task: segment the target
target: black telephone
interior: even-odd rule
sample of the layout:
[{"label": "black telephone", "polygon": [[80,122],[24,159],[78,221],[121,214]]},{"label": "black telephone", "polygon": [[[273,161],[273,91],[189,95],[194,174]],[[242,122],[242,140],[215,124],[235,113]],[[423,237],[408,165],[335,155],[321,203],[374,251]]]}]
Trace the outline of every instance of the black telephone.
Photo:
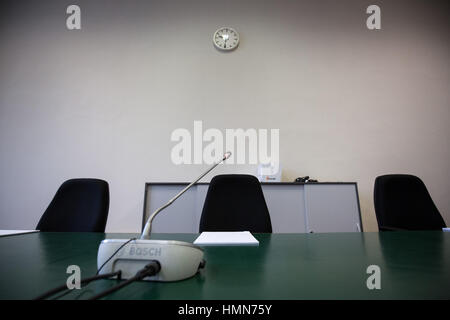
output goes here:
[{"label": "black telephone", "polygon": [[306,176],[302,177],[296,178],[294,182],[307,183],[317,183],[318,181],[319,180],[312,179],[311,180],[309,176]]}]

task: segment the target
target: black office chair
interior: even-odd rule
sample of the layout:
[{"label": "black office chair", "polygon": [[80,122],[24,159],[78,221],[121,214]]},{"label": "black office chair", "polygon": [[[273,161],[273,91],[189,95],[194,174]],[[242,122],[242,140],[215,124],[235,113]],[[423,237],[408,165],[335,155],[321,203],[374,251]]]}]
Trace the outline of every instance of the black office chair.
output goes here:
[{"label": "black office chair", "polygon": [[375,181],[374,190],[374,201],[377,220],[380,231],[413,230],[440,230],[446,226],[444,221],[433,201],[425,185],[420,178],[412,175],[396,174],[378,176]]},{"label": "black office chair", "polygon": [[107,220],[109,207],[109,187],[107,182],[99,179],[72,179],[64,182],[60,187],[37,225],[36,229],[41,231],[60,232],[104,232]]},{"label": "black office chair", "polygon": [[270,217],[260,183],[256,177],[249,175],[218,175],[211,180],[204,204],[200,224],[199,231],[248,231],[258,233],[271,233],[272,229]]}]

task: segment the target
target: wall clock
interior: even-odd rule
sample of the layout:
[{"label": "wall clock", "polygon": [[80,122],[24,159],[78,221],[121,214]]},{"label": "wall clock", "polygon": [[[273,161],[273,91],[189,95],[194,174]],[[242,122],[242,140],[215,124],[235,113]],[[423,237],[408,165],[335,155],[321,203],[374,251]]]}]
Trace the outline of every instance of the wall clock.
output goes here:
[{"label": "wall clock", "polygon": [[220,28],[214,33],[213,38],[213,42],[216,48],[223,51],[230,51],[236,49],[239,44],[239,34],[233,28],[227,27],[223,27],[221,28]]}]

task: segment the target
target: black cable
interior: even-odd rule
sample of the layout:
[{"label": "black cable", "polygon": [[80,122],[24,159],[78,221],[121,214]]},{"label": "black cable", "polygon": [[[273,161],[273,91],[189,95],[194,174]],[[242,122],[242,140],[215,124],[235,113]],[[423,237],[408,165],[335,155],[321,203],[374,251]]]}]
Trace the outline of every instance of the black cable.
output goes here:
[{"label": "black cable", "polygon": [[67,288],[65,291],[62,291],[64,292],[52,298],[52,300],[57,300],[71,293],[73,291]]},{"label": "black cable", "polygon": [[[113,277],[117,276],[119,280],[120,278],[121,280],[121,270],[114,272],[100,275],[96,275],[88,278],[82,279],[80,280],[80,284],[86,284],[91,282],[97,280]],[[66,290],[71,290],[67,288],[67,284],[65,284],[50,290],[44,293],[33,299],[34,300],[42,300],[51,296],[61,291]]]},{"label": "black cable", "polygon": [[[120,269],[119,271],[102,275],[99,275],[99,273],[104,266],[126,245],[132,241],[137,239],[135,238],[131,238],[120,246],[100,267],[97,271],[95,276],[89,278],[83,279],[79,282],[82,284],[87,283],[89,283],[95,280],[103,279],[118,275],[118,279],[120,280],[121,273]],[[50,290],[43,294],[42,294],[32,300],[41,300],[49,297],[61,291],[66,290],[70,290],[72,289],[68,289],[66,284],[65,284]],[[61,294],[61,295],[56,298],[59,298],[65,296],[68,292],[66,292]]]},{"label": "black cable", "polygon": [[125,245],[134,240],[136,240],[136,238],[131,238],[123,244],[108,258],[100,267],[97,271],[96,274],[100,274],[99,273],[104,266],[121,250]]},{"label": "black cable", "polygon": [[100,299],[128,285],[133,282],[141,280],[146,277],[151,276],[152,276],[158,273],[161,269],[160,263],[156,260],[151,260],[145,267],[137,272],[135,276],[119,284],[100,293],[88,299],[91,300],[95,300]]}]

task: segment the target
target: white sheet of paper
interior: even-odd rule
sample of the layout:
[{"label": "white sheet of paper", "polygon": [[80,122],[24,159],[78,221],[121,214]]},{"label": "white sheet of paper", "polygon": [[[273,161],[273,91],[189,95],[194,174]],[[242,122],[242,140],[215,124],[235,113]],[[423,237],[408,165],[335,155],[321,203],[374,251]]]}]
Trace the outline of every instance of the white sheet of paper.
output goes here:
[{"label": "white sheet of paper", "polygon": [[243,231],[241,232],[202,232],[198,238],[194,242],[195,245],[204,246],[259,246],[259,241],[248,231]]},{"label": "white sheet of paper", "polygon": [[0,230],[0,236],[5,236],[14,235],[30,233],[38,232],[38,230]]}]

